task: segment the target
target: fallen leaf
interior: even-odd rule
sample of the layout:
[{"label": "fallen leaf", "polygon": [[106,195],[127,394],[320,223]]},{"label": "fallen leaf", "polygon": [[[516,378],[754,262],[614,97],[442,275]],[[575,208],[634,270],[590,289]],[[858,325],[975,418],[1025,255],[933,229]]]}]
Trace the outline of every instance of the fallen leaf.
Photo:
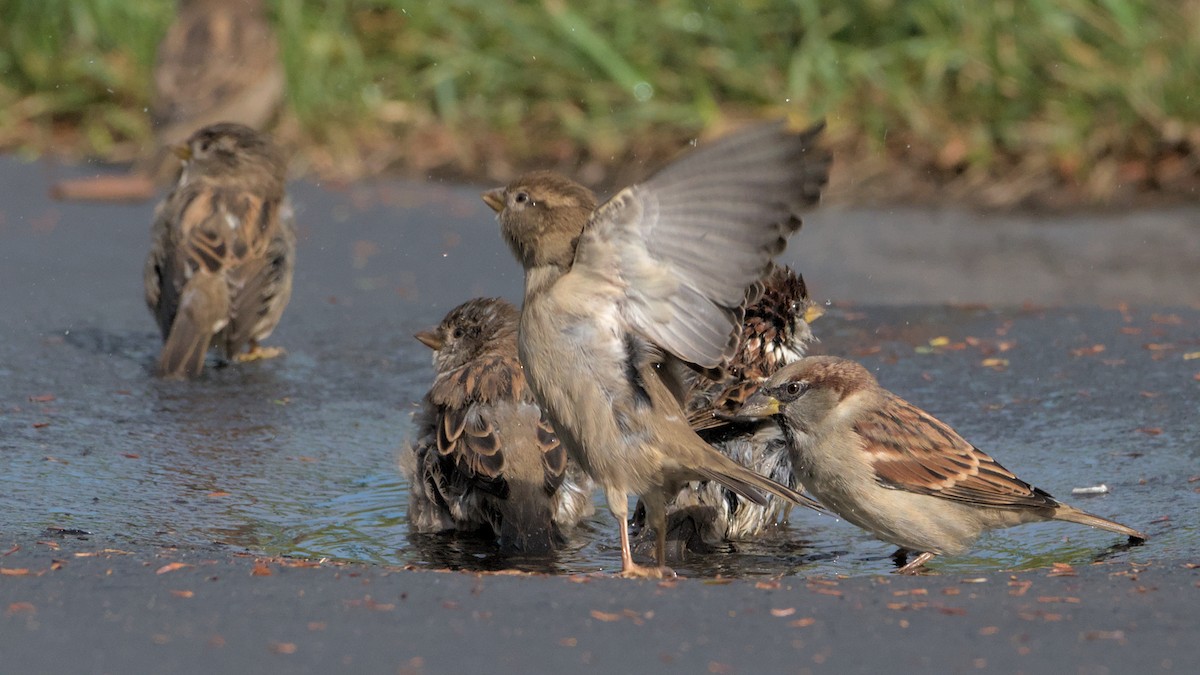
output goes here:
[{"label": "fallen leaf", "polygon": [[796,611],[794,607],[789,607],[787,608],[772,608],[770,611],[771,615],[777,617],[781,618],[793,615]]},{"label": "fallen leaf", "polygon": [[948,345],[950,343],[950,339],[946,336],[939,336],[929,340],[929,347],[940,347]]},{"label": "fallen leaf", "polygon": [[137,453],[121,453],[123,457],[131,459],[139,459],[140,455]]},{"label": "fallen leaf", "polygon": [[173,562],[162,566],[156,570],[156,574],[159,575],[185,568],[194,566],[189,564],[180,562]]},{"label": "fallen leaf", "polygon": [[1001,370],[1007,368],[1010,363],[1008,359],[998,358],[988,358],[982,360],[980,363],[981,366],[997,370]]},{"label": "fallen leaf", "polygon": [[576,647],[578,643],[578,639],[574,637],[567,637],[559,639],[559,645],[566,647]]},{"label": "fallen leaf", "polygon": [[170,593],[176,597],[185,598],[190,598],[194,597],[194,592],[190,590],[171,590]]},{"label": "fallen leaf", "polygon": [[810,626],[816,623],[815,618],[809,617],[805,617],[788,622],[788,627],[800,628]]},{"label": "fallen leaf", "polygon": [[1052,570],[1046,575],[1051,577],[1062,576],[1077,576],[1077,572],[1070,564],[1064,563],[1052,563]]},{"label": "fallen leaf", "polygon": [[206,496],[212,498],[217,498],[226,497],[231,495],[231,493],[224,491],[218,490],[207,493]]},{"label": "fallen leaf", "polygon": [[294,643],[271,642],[269,647],[272,652],[279,654],[292,654],[296,652],[297,648]]},{"label": "fallen leaf", "polygon": [[1018,597],[1023,596],[1029,589],[1033,585],[1033,581],[1010,581],[1008,585],[1014,589],[1009,591],[1010,595]]},{"label": "fallen leaf", "polygon": [[760,581],[755,583],[755,588],[760,589],[771,590],[780,589],[780,583],[777,579],[772,581]]},{"label": "fallen leaf", "polygon": [[920,595],[921,596],[928,595],[928,590],[924,588],[917,588],[919,589],[901,590],[892,592],[894,596]]},{"label": "fallen leaf", "polygon": [[24,576],[29,574],[29,568],[0,568],[0,576]]},{"label": "fallen leaf", "polygon": [[999,632],[999,626],[986,626],[979,629],[978,633],[985,636],[989,635],[993,635]]},{"label": "fallen leaf", "polygon": [[43,394],[39,395],[33,395],[29,396],[29,401],[33,402],[42,403],[52,402],[56,400],[56,396],[52,394]]},{"label": "fallen leaf", "polygon": [[36,608],[32,603],[26,602],[13,602],[8,605],[6,613],[9,616],[21,613],[36,613]]},{"label": "fallen leaf", "polygon": [[591,610],[590,615],[595,619],[605,622],[612,622],[619,621],[621,617],[621,614],[604,612],[599,610]]},{"label": "fallen leaf", "polygon": [[1064,603],[1077,604],[1081,602],[1081,599],[1077,597],[1067,596],[1038,596],[1036,600],[1040,603]]},{"label": "fallen leaf", "polygon": [[1160,435],[1164,432],[1161,428],[1153,427],[1141,427],[1135,430],[1136,431],[1151,436],[1156,436]]},{"label": "fallen leaf", "polygon": [[272,571],[265,560],[255,560],[251,574],[253,576],[268,576],[272,575]]},{"label": "fallen leaf", "polygon": [[1069,350],[1071,355],[1077,357],[1093,355],[1104,352],[1106,349],[1105,345],[1101,344],[1094,344],[1092,346]]},{"label": "fallen leaf", "polygon": [[1183,353],[1183,360],[1191,360],[1200,359],[1200,351],[1195,351],[1191,352]]}]

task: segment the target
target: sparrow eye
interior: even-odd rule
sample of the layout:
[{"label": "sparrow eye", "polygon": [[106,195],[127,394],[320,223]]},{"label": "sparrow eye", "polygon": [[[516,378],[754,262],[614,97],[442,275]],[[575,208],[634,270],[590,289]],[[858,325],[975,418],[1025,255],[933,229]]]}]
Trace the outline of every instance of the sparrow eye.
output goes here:
[{"label": "sparrow eye", "polygon": [[808,382],[794,381],[784,385],[782,389],[783,398],[789,401],[796,399],[808,389]]},{"label": "sparrow eye", "polygon": [[464,330],[461,328],[455,328],[452,333],[452,337],[456,339],[462,338],[464,334]]},{"label": "sparrow eye", "polygon": [[517,193],[514,197],[514,201],[519,204],[523,204],[527,203],[531,201],[528,193],[522,191]]}]

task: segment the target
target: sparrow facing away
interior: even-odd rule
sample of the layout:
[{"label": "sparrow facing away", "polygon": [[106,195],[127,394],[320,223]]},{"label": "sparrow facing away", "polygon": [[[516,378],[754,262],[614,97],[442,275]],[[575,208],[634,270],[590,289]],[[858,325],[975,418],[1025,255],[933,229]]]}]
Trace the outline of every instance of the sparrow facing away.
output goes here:
[{"label": "sparrow facing away", "polygon": [[222,123],[199,129],[176,152],[183,160],[183,169],[175,187],[158,206],[152,228],[152,244],[144,269],[145,301],[157,320],[164,342],[158,365],[158,374],[172,379],[199,376],[209,347],[217,346],[225,359],[250,360],[278,355],[282,351],[260,349],[259,342],[269,336],[279,321],[291,295],[295,250],[292,214],[284,195],[285,159],[268,135],[238,124]]},{"label": "sparrow facing away", "polygon": [[[685,407],[692,427],[701,437],[736,462],[789,487],[796,487],[789,450],[781,429],[774,420],[731,421],[728,417],[769,377],[785,365],[804,356],[808,343],[814,340],[810,325],[823,311],[810,299],[802,277],[786,266],[774,266],[748,299],[737,350],[720,381],[694,376]],[[686,485],[668,505],[667,526],[668,558],[681,558],[686,550],[706,551],[723,540],[744,540],[761,535],[768,528],[786,523],[792,503],[769,494],[765,506],[751,503],[717,482],[703,481]],[[634,515],[635,524],[645,516],[640,504]],[[639,536],[639,550],[648,532],[644,530]]]},{"label": "sparrow facing away", "polygon": [[561,529],[572,527],[593,514],[592,484],[569,459],[526,386],[516,347],[518,312],[509,302],[496,298],[469,300],[451,311],[436,328],[418,333],[414,337],[434,351],[435,379],[416,418],[420,438],[401,461],[412,485],[408,514],[410,528],[419,532],[490,530],[505,550],[527,553],[545,553],[562,543]]},{"label": "sparrow facing away", "polygon": [[768,380],[737,414],[748,417],[772,416],[779,421],[791,447],[797,476],[806,489],[834,513],[885,541],[921,554],[898,571],[913,574],[936,554],[964,554],[982,532],[1037,521],[1062,520],[1104,529],[1144,541],[1147,536],[1124,525],[1075,509],[1023,481],[937,419],[880,386],[868,370],[856,362],[833,357],[808,357],[789,365]]},{"label": "sparrow facing away", "polygon": [[[800,224],[797,210],[816,201],[828,177],[829,155],[815,146],[821,127],[794,134],[779,123],[756,126],[683,156],[643,183],[625,189],[598,207],[590,190],[552,172],[533,172],[482,196],[498,214],[502,235],[525,270],[525,289],[517,346],[529,383],[563,443],[588,474],[604,487],[609,507],[620,526],[622,576],[660,576],[671,571],[665,568],[665,504],[686,481],[717,480],[755,503],[765,503],[761,490],[810,506],[812,502],[799,493],[746,469],[713,449],[689,428],[683,406],[683,365],[712,372],[726,363],[736,348],[745,295]],[[632,561],[627,528],[629,493],[642,497],[649,525],[657,532],[656,567],[641,567]]]}]

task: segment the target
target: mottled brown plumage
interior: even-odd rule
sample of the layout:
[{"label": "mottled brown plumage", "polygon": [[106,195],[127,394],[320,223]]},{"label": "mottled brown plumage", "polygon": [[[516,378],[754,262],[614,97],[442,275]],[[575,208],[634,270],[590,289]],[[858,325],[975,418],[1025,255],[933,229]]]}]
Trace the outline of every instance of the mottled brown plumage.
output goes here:
[{"label": "mottled brown plumage", "polygon": [[199,130],[177,151],[185,164],[174,189],[156,209],[151,248],[144,269],[145,301],[157,320],[164,342],[158,365],[159,374],[177,379],[200,375],[208,349],[216,345],[224,358],[252,359],[273,355],[272,351],[259,349],[259,342],[269,336],[279,321],[290,297],[295,253],[291,208],[285,198],[284,185],[286,162],[268,135],[237,124],[217,124]]},{"label": "mottled brown plumage", "polygon": [[408,514],[410,527],[419,532],[490,530],[503,549],[525,552],[546,552],[562,541],[562,530],[574,526],[594,512],[591,482],[568,462],[567,454],[527,388],[516,349],[517,310],[509,303],[498,298],[471,300],[450,311],[438,327],[416,334],[417,339],[434,351],[435,378],[416,420],[420,437],[402,462],[411,484]]},{"label": "mottled brown plumage", "polygon": [[808,357],[786,367],[769,379],[738,413],[750,417],[772,416],[781,423],[793,452],[797,478],[822,504],[843,518],[904,549],[922,553],[900,571],[913,573],[936,554],[963,554],[983,531],[1038,521],[1061,520],[1101,528],[1144,541],[1145,535],[1124,525],[1072,508],[1020,479],[936,418],[883,388],[865,368],[855,362],[832,357]]},{"label": "mottled brown plumage", "polygon": [[[827,178],[829,157],[816,143],[820,127],[794,134],[778,123],[757,126],[686,154],[642,184],[626,188],[598,207],[589,190],[555,174],[537,171],[484,194],[484,199],[498,214],[502,235],[525,270],[525,292],[518,339],[520,358],[532,388],[565,445],[584,470],[605,488],[608,504],[620,525],[623,576],[658,576],[670,571],[663,566],[665,502],[688,480],[717,480],[750,500],[763,503],[765,491],[808,505],[812,501],[733,462],[702,441],[688,426],[682,406],[684,366],[708,372],[723,367],[736,349],[745,296],[799,225],[797,210],[816,201]],[[661,535],[656,547],[658,567],[646,568],[632,562],[626,526],[627,494],[641,495],[650,525]]]},{"label": "mottled brown plumage", "polygon": [[[699,375],[692,377],[686,408],[692,428],[727,457],[760,474],[793,488],[797,487],[787,443],[777,423],[772,420],[731,421],[728,416],[735,412],[763,381],[785,365],[802,357],[813,338],[810,322],[822,313],[809,298],[803,279],[787,266],[775,266],[749,296],[738,346],[722,378],[715,381]],[[726,540],[743,540],[759,536],[771,527],[785,525],[792,503],[770,494],[765,505],[755,504],[715,481],[689,482],[669,504],[667,520],[668,557],[680,558],[685,550],[708,550]],[[645,532],[639,538],[639,549],[645,545]],[[635,522],[645,513],[639,508],[635,513]]]}]

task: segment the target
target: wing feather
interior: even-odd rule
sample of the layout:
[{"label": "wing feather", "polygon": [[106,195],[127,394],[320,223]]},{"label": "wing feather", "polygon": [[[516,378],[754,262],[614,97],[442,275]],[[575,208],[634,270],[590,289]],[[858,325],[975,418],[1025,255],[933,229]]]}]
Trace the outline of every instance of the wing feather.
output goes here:
[{"label": "wing feather", "polygon": [[783,250],[787,236],[800,226],[795,210],[815,202],[828,176],[829,154],[816,146],[820,125],[802,133],[789,132],[781,122],[756,126],[688,154],[642,184],[621,191],[593,213],[578,244],[573,270],[609,279],[625,290],[620,311],[630,326],[675,357],[701,368],[718,368],[734,350],[747,289],[762,276],[772,258]]}]

